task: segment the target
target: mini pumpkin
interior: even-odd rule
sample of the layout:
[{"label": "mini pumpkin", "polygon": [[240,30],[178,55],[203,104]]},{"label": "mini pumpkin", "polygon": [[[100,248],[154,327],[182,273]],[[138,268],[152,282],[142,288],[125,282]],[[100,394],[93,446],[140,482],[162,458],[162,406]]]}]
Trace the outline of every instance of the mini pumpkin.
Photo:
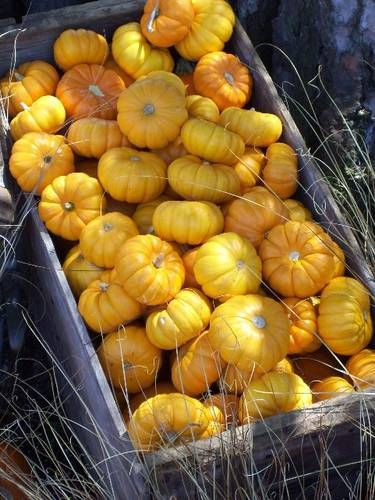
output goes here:
[{"label": "mini pumpkin", "polygon": [[74,241],[79,239],[82,229],[92,220],[99,216],[105,204],[103,197],[103,190],[97,179],[80,172],[74,172],[65,176],[60,176],[56,178],[43,190],[38,207],[38,211],[41,218],[49,231],[65,239]]},{"label": "mini pumpkin", "polygon": [[266,152],[267,162],[262,172],[263,181],[267,188],[282,199],[290,198],[296,192],[298,185],[297,173],[298,163],[297,153],[287,144],[278,142],[270,145]]},{"label": "mini pumpkin", "polygon": [[375,385],[375,350],[371,349],[364,349],[350,357],[346,364],[346,367],[352,379],[355,386],[361,389],[368,388]]},{"label": "mini pumpkin", "polygon": [[167,350],[175,349],[193,338],[198,336],[208,325],[212,309],[210,302],[202,293],[194,289],[181,289],[175,296],[163,309],[155,311],[148,316],[146,323],[146,330],[148,338],[153,344],[162,349]]},{"label": "mini pumpkin", "polygon": [[149,342],[146,336],[144,328],[136,323],[122,328],[105,336],[97,351],[100,362],[107,377],[113,385],[116,388],[125,390],[128,394],[134,394],[154,384],[162,361],[160,350]]},{"label": "mini pumpkin", "polygon": [[263,153],[259,148],[248,148],[245,149],[244,154],[239,158],[237,163],[234,165],[234,169],[240,179],[241,187],[241,192],[244,194],[250,191],[251,188],[260,183],[262,169],[266,163],[267,159]]},{"label": "mini pumpkin", "polygon": [[186,98],[186,108],[189,114],[189,118],[200,118],[217,123],[219,119],[220,112],[216,104],[212,99],[198,95],[188,95]]},{"label": "mini pumpkin", "polygon": [[284,204],[289,211],[289,219],[293,221],[300,221],[298,222],[311,221],[312,219],[312,215],[310,211],[299,201],[291,198],[284,200]]},{"label": "mini pumpkin", "polygon": [[136,81],[128,74],[115,62],[111,56],[107,59],[107,60],[104,65],[105,68],[115,71],[120,77],[123,81],[125,85],[125,87],[127,87]]},{"label": "mini pumpkin", "polygon": [[211,202],[185,201],[175,201],[174,200],[164,202],[157,206],[154,213],[152,223],[156,234],[165,241],[174,241],[178,243],[193,245],[198,245],[206,241],[212,236],[219,233],[223,230],[224,220],[223,216],[219,208]]},{"label": "mini pumpkin", "polygon": [[185,272],[182,260],[178,254],[170,244],[153,235],[140,235],[127,240],[120,249],[115,264],[115,269],[117,273],[119,282],[123,285],[125,291],[136,300],[145,305],[159,305],[171,300],[179,291],[183,284],[185,276]]},{"label": "mini pumpkin", "polygon": [[288,354],[298,354],[317,351],[321,347],[321,342],[317,334],[317,313],[316,309],[315,298],[307,299],[290,298],[283,300],[283,304],[287,312],[290,326],[290,340]]},{"label": "mini pumpkin", "polygon": [[35,192],[35,194],[40,195],[44,188],[53,181],[56,177],[74,172],[74,156],[71,148],[67,145],[64,137],[59,135],[53,135],[41,132],[29,132],[16,141],[13,145],[11,155],[9,159],[9,168],[11,173],[23,191],[28,192]]},{"label": "mini pumpkin", "polygon": [[343,355],[352,355],[359,352],[368,345],[372,338],[373,330],[370,308],[370,296],[368,291],[358,280],[348,277],[336,277],[330,281],[323,291],[320,298],[318,321],[318,326],[319,334],[325,343],[333,352]]},{"label": "mini pumpkin", "polygon": [[185,86],[187,96],[196,94],[196,91],[194,87],[193,74],[193,73],[188,72],[186,73],[182,73],[178,75],[184,84]]},{"label": "mini pumpkin", "polygon": [[199,246],[192,248],[185,252],[182,256],[183,263],[185,268],[185,278],[184,287],[191,288],[199,288],[199,284],[196,280],[193,269],[196,259],[197,253],[200,247],[201,246]]},{"label": "mini pumpkin", "polygon": [[124,408],[124,419],[128,422],[130,417],[141,404],[148,399],[157,395],[163,394],[167,394],[176,393],[176,389],[171,383],[167,382],[159,382],[145,389],[131,397],[129,401],[123,401],[126,398],[127,394],[121,395],[117,398],[122,400],[121,408]]},{"label": "mini pumpkin", "polygon": [[220,51],[207,53],[199,60],[194,70],[194,86],[198,93],[213,100],[221,111],[229,107],[244,107],[251,98],[253,84],[253,80],[249,70],[235,55]]},{"label": "mini pumpkin", "polygon": [[164,160],[167,165],[171,164],[175,160],[183,156],[187,155],[187,152],[184,146],[180,134],[176,139],[168,144],[163,148],[157,149],[153,149],[152,152],[157,155]]},{"label": "mini pumpkin", "polygon": [[287,316],[282,306],[273,299],[253,294],[232,297],[215,309],[211,317],[209,331],[209,340],[214,349],[218,351],[224,361],[236,365],[239,369],[264,373],[274,368],[276,364],[286,356],[289,343],[289,328]]},{"label": "mini pumpkin", "polygon": [[233,394],[218,393],[214,394],[209,394],[207,398],[203,401],[206,406],[214,406],[219,408],[225,419],[225,427],[228,428],[237,423],[238,418],[238,414],[239,398]]},{"label": "mini pumpkin", "polygon": [[107,59],[109,54],[109,46],[104,36],[91,30],[81,29],[69,29],[62,32],[55,41],[53,47],[55,63],[65,71],[66,71],[77,65],[84,63],[89,64],[94,64],[103,65]]},{"label": "mini pumpkin", "polygon": [[156,155],[152,153],[139,151],[132,148],[123,147],[121,148],[113,148],[104,153],[101,157],[98,164],[98,177],[104,189],[115,199],[119,201],[125,201],[129,203],[143,203],[151,201],[158,197],[164,190],[166,186],[167,168],[165,162]]},{"label": "mini pumpkin", "polygon": [[217,235],[211,238],[200,247],[196,255],[193,270],[195,278],[201,287],[204,293],[210,297],[217,299],[224,299],[234,295],[245,295],[251,293],[256,293],[261,283],[261,262],[254,247],[249,241],[237,234],[228,232]]},{"label": "mini pumpkin", "polygon": [[341,377],[335,376],[327,377],[320,381],[313,384],[311,388],[313,394],[313,398],[314,402],[322,401],[333,398],[344,393],[351,393],[355,391],[354,386],[345,379]]},{"label": "mini pumpkin", "polygon": [[30,107],[39,97],[47,95],[54,95],[59,78],[57,71],[51,64],[41,60],[36,60],[22,64],[13,71],[8,73],[5,77],[0,80],[0,92],[2,97],[6,100],[8,112],[11,117],[24,110],[26,105]]},{"label": "mini pumpkin", "polygon": [[155,199],[146,203],[142,203],[138,204],[136,209],[133,215],[133,219],[137,226],[140,234],[153,234],[154,230],[152,222],[153,215],[158,205],[164,202],[169,200],[169,197],[162,195]]},{"label": "mini pumpkin", "polygon": [[64,260],[63,265],[63,269],[70,287],[75,297],[78,298],[85,289],[95,280],[99,279],[104,270],[105,269],[99,267],[85,259],[80,250],[78,244],[69,251]]}]

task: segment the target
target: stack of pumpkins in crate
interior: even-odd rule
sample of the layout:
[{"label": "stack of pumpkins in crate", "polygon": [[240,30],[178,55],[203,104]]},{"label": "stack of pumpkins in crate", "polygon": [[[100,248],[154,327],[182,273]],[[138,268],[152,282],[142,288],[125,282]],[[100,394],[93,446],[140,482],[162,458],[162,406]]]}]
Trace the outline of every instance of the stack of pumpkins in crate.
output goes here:
[{"label": "stack of pumpkins in crate", "polygon": [[[232,34],[236,16],[225,0],[147,0],[142,20],[120,26],[114,33],[111,49],[103,36],[87,29],[67,30],[54,42],[54,58],[63,75],[48,63],[36,60],[22,65],[1,81],[1,94],[8,99],[11,133],[14,141],[9,168],[23,190],[40,196],[38,212],[51,233],[76,243],[62,265],[88,329],[102,335],[98,355],[106,375],[119,398],[134,447],[146,451],[165,445],[209,437],[231,426],[308,406],[315,400],[354,390],[353,380],[359,385],[374,381],[375,351],[365,349],[372,337],[369,293],[359,281],[345,276],[344,253],[299,201],[292,198],[298,188],[298,159],[295,150],[280,140],[283,125],[277,116],[245,107],[252,97],[252,73],[235,55],[222,51]],[[176,59],[194,62],[191,73],[173,74]],[[346,372],[344,356],[350,356]]]}]

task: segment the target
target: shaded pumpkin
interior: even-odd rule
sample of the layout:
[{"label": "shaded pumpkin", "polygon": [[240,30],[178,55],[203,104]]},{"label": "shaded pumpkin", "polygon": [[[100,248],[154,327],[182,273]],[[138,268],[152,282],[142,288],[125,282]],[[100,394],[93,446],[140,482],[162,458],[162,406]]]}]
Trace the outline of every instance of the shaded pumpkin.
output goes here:
[{"label": "shaded pumpkin", "polygon": [[136,209],[133,215],[133,219],[137,226],[140,234],[154,234],[154,229],[152,223],[153,215],[158,205],[164,202],[169,200],[169,196],[162,195],[157,198],[149,202],[143,203],[138,204]]},{"label": "shaded pumpkin", "polygon": [[164,160],[167,165],[171,164],[175,160],[183,156],[187,155],[187,152],[184,146],[180,134],[176,139],[168,144],[163,148],[157,149],[153,149],[152,152],[157,155]]},{"label": "shaded pumpkin", "polygon": [[76,299],[78,299],[82,292],[94,281],[100,278],[104,270],[103,268],[99,267],[85,259],[80,250],[78,244],[69,251],[64,260],[63,265],[63,270],[64,272],[70,287]]},{"label": "shaded pumpkin", "polygon": [[225,419],[225,427],[228,428],[237,423],[238,418],[238,414],[239,398],[233,394],[218,393],[214,394],[210,394],[204,401],[205,406],[214,406],[219,408]]},{"label": "shaded pumpkin", "polygon": [[199,285],[195,277],[193,269],[196,259],[197,253],[200,247],[201,246],[199,246],[192,248],[185,252],[182,256],[183,263],[185,268],[185,278],[184,287],[189,288],[199,288]]},{"label": "shaded pumpkin", "polygon": [[323,379],[320,381],[315,383],[311,385],[311,390],[313,394],[313,398],[314,402],[322,401],[333,398],[337,396],[345,394],[354,392],[354,386],[351,384],[344,378],[336,376],[332,376]]},{"label": "shaded pumpkin", "polygon": [[321,342],[317,334],[317,306],[318,300],[313,297],[309,299],[287,298],[282,301],[288,316],[290,328],[290,340],[288,354],[298,354],[317,351],[321,346]]},{"label": "shaded pumpkin", "polygon": [[288,198],[295,194],[298,187],[298,158],[296,152],[288,144],[277,142],[269,146],[266,152],[267,162],[262,171],[263,182],[268,189],[282,199]]},{"label": "shaded pumpkin", "polygon": [[244,194],[250,191],[251,188],[260,183],[262,169],[267,161],[266,157],[259,148],[251,148],[247,147],[243,155],[239,158],[237,163],[234,165],[234,169],[240,179],[241,187],[241,193]]},{"label": "shaded pumpkin", "polygon": [[284,204],[289,211],[289,219],[292,221],[300,221],[298,222],[311,221],[312,219],[312,214],[300,201],[290,198],[284,200]]},{"label": "shaded pumpkin", "polygon": [[115,71],[120,77],[123,81],[126,87],[130,86],[135,80],[128,74],[116,63],[112,57],[111,55],[107,60],[104,65],[105,68]]},{"label": "shaded pumpkin", "polygon": [[216,104],[212,99],[198,95],[188,95],[186,98],[186,108],[189,114],[189,118],[200,118],[217,123],[219,119],[220,112]]},{"label": "shaded pumpkin", "polygon": [[355,386],[361,389],[368,388],[375,385],[375,350],[371,349],[364,349],[350,357],[346,364],[347,369]]},{"label": "shaded pumpkin", "polygon": [[323,346],[319,350],[312,353],[307,353],[303,355],[294,356],[293,361],[296,373],[302,377],[306,383],[310,385],[313,382],[318,381],[331,376],[340,376],[344,369],[344,365],[342,364],[341,360],[336,358],[328,349]]}]

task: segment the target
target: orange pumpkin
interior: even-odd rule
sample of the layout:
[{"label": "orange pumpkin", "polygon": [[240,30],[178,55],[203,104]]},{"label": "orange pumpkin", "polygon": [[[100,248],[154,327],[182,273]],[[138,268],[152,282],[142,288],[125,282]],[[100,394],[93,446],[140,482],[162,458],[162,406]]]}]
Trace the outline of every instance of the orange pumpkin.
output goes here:
[{"label": "orange pumpkin", "polygon": [[196,91],[194,87],[193,74],[194,73],[183,73],[178,75],[185,85],[187,96],[196,94]]},{"label": "orange pumpkin", "polygon": [[244,154],[239,158],[237,163],[234,165],[234,169],[238,176],[240,180],[241,186],[241,192],[244,194],[248,192],[253,187],[260,182],[260,178],[262,169],[266,163],[267,159],[263,153],[260,149],[252,148],[246,148]]},{"label": "orange pumpkin", "polygon": [[24,110],[25,105],[30,107],[38,98],[47,95],[54,95],[59,78],[59,76],[55,68],[47,62],[39,60],[27,62],[21,65],[13,71],[8,73],[5,77],[0,80],[0,93],[2,97],[7,105],[8,112],[11,117]]},{"label": "orange pumpkin", "polygon": [[119,284],[109,270],[101,274],[100,278],[92,282],[82,293],[79,298],[78,307],[79,311],[85,322],[93,331],[105,334],[112,331],[122,325],[133,321],[141,316],[142,310],[142,306],[125,292],[120,284]]},{"label": "orange pumpkin", "polygon": [[248,239],[257,249],[264,239],[265,235],[274,227],[287,221],[288,212],[280,200],[262,186],[256,186],[240,198],[231,202],[226,209],[224,229],[227,232],[235,232]]},{"label": "orange pumpkin", "polygon": [[13,145],[11,155],[9,159],[9,167],[11,173],[23,191],[28,192],[35,192],[35,194],[40,195],[44,188],[60,175],[66,175],[74,171],[74,156],[71,148],[67,145],[64,136],[52,135],[41,132],[29,132],[16,141]]},{"label": "orange pumpkin", "polygon": [[190,249],[182,255],[182,258],[185,269],[185,278],[184,287],[189,288],[199,288],[199,284],[196,280],[193,269],[196,259],[197,253],[200,247],[198,246]]},{"label": "orange pumpkin", "polygon": [[317,313],[315,307],[315,298],[303,300],[296,298],[283,299],[283,304],[287,312],[290,326],[290,340],[288,354],[296,354],[316,351],[320,348],[321,342],[317,334]]},{"label": "orange pumpkin", "polygon": [[75,172],[64,176],[60,176],[55,179],[43,190],[38,207],[39,215],[46,225],[48,230],[57,235],[68,240],[78,240],[83,229],[89,222],[99,216],[105,203],[103,196],[103,191],[97,179],[80,172]]},{"label": "orange pumpkin", "polygon": [[66,71],[77,65],[84,63],[89,64],[94,64],[103,65],[108,57],[109,53],[109,46],[104,36],[91,30],[81,29],[69,29],[62,32],[55,41],[53,47],[54,53],[54,57],[56,64]]},{"label": "orange pumpkin", "polygon": [[122,244],[128,239],[139,234],[137,227],[133,220],[129,217],[118,212],[111,212],[96,218],[87,224],[81,233],[79,247],[84,257],[89,261],[100,267],[113,268],[118,251]]},{"label": "orange pumpkin", "polygon": [[158,149],[153,149],[152,152],[157,155],[164,160],[167,165],[171,164],[175,160],[187,154],[187,152],[184,146],[180,135],[176,139],[168,144],[164,148]]},{"label": "orange pumpkin", "polygon": [[267,162],[262,172],[263,182],[269,190],[281,198],[284,199],[288,198],[296,192],[298,186],[297,177],[298,158],[296,153],[288,144],[280,143],[274,143],[269,146],[266,152]]},{"label": "orange pumpkin", "polygon": [[313,398],[314,402],[324,401],[340,395],[354,392],[354,386],[345,379],[341,377],[335,376],[331,376],[333,377],[328,377],[316,383],[312,384],[311,389],[313,394]]},{"label": "orange pumpkin", "polygon": [[110,56],[103,66],[106,68],[115,71],[120,77],[123,81],[126,87],[130,86],[135,80],[128,74],[113,60],[111,56]]},{"label": "orange pumpkin", "polygon": [[67,138],[70,145],[74,152],[81,156],[91,158],[93,157],[98,159],[108,150],[117,147],[126,146],[130,146],[129,142],[122,134],[116,120],[108,120],[92,117],[87,117],[79,119],[72,123],[69,129]]},{"label": "orange pumpkin", "polygon": [[123,285],[125,291],[136,300],[145,305],[157,305],[165,303],[173,298],[181,288],[185,277],[185,271],[182,261],[180,257],[170,244],[153,235],[140,235],[127,240],[120,249],[115,264],[115,269],[117,273],[119,282]]},{"label": "orange pumpkin", "polygon": [[194,69],[194,86],[198,93],[213,100],[221,111],[229,107],[244,107],[251,97],[252,92],[253,80],[249,70],[235,55],[220,51],[208,53],[201,58]]},{"label": "orange pumpkin", "polygon": [[97,64],[78,64],[64,74],[57,86],[56,95],[62,102],[67,112],[67,116],[76,119],[90,116],[108,120],[112,120],[116,118],[116,102],[118,97],[125,87],[123,81],[115,72]]},{"label": "orange pumpkin", "polygon": [[346,364],[346,367],[352,379],[355,386],[361,389],[368,388],[375,385],[375,350],[371,349],[364,349],[350,357]]},{"label": "orange pumpkin", "polygon": [[263,278],[273,290],[285,297],[292,297],[305,298],[318,294],[331,278],[334,268],[333,254],[326,242],[329,237],[320,226],[312,222],[303,222],[289,221],[284,224],[273,227],[268,233],[259,248],[259,254],[263,263]]},{"label": "orange pumpkin", "polygon": [[187,110],[190,118],[200,118],[217,123],[219,119],[220,113],[218,108],[215,102],[211,99],[207,97],[203,97],[200,95],[188,95],[185,101]]},{"label": "orange pumpkin", "polygon": [[289,219],[293,221],[300,221],[298,222],[311,221],[312,219],[312,213],[299,201],[291,198],[284,200],[284,204],[289,211]]},{"label": "orange pumpkin", "polygon": [[105,269],[99,267],[85,259],[80,250],[78,244],[69,251],[64,260],[63,265],[63,269],[70,287],[75,297],[78,298],[85,289],[95,280],[99,279],[104,270]]},{"label": "orange pumpkin", "polygon": [[140,22],[141,28],[143,34],[151,44],[157,47],[170,47],[184,39],[187,35],[194,18],[194,10],[191,0],[176,0],[172,3],[168,0],[147,0],[144,8],[144,12]]},{"label": "orange pumpkin", "polygon": [[116,389],[123,388],[128,394],[135,394],[155,383],[158,371],[161,365],[162,359],[160,350],[149,342],[146,336],[144,327],[137,324],[132,324],[106,335],[97,351],[98,356],[104,371],[107,377]]}]

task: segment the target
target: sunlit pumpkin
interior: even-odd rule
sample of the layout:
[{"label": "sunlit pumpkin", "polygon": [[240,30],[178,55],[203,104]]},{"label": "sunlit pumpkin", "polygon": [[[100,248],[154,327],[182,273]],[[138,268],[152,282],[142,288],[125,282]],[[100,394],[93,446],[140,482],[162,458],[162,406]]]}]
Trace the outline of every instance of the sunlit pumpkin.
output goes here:
[{"label": "sunlit pumpkin", "polygon": [[319,349],[321,345],[321,342],[317,334],[317,310],[315,302],[315,298],[307,299],[289,298],[282,301],[282,302],[288,315],[290,327],[290,340],[288,354],[299,354],[309,352],[313,352]]},{"label": "sunlit pumpkin", "polygon": [[346,364],[346,367],[350,375],[355,386],[361,389],[366,388],[375,385],[375,350],[371,349],[364,349],[350,357]]},{"label": "sunlit pumpkin", "polygon": [[78,244],[69,251],[64,260],[63,265],[63,269],[70,287],[75,297],[78,298],[85,289],[95,280],[99,279],[104,270],[105,269],[99,267],[85,259],[80,250]]},{"label": "sunlit pumpkin", "polygon": [[354,392],[354,386],[348,382],[345,378],[336,376],[334,376],[325,378],[320,381],[315,383],[311,385],[311,390],[313,394],[313,398],[314,402],[322,401],[336,397],[336,396]]},{"label": "sunlit pumpkin", "polygon": [[262,169],[267,161],[266,157],[259,148],[251,148],[247,147],[243,155],[239,158],[237,163],[234,165],[234,169],[240,179],[241,187],[241,192],[244,194],[248,192],[251,188],[260,183]]},{"label": "sunlit pumpkin", "polygon": [[198,95],[188,95],[186,98],[186,108],[188,112],[190,118],[198,118],[205,119],[212,122],[217,123],[219,119],[220,112],[216,104],[212,99]]},{"label": "sunlit pumpkin", "polygon": [[284,200],[284,204],[289,211],[289,219],[293,221],[300,221],[298,222],[311,221],[312,219],[312,215],[310,211],[299,201],[291,198]]},{"label": "sunlit pumpkin", "polygon": [[176,393],[176,389],[172,383],[166,382],[159,382],[149,387],[144,389],[140,392],[134,395],[127,401],[122,401],[125,399],[126,393],[121,396],[121,393],[117,399],[121,399],[122,403],[121,406],[124,411],[124,418],[128,421],[130,417],[141,404],[148,399],[157,395],[162,394],[167,394]]}]

